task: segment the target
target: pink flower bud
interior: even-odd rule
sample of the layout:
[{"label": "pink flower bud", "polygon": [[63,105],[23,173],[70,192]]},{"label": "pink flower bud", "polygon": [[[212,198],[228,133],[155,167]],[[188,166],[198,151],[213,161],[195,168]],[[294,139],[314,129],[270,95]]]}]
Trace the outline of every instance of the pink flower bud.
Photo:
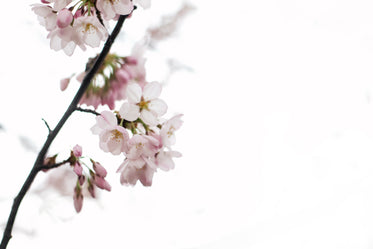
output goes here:
[{"label": "pink flower bud", "polygon": [[125,63],[129,65],[137,65],[138,61],[135,57],[129,56],[125,58]]},{"label": "pink flower bud", "polygon": [[45,0],[41,0],[41,2],[45,4],[48,4],[51,3]]},{"label": "pink flower bud", "polygon": [[106,169],[98,162],[94,162],[93,160],[93,168],[97,175],[101,177],[106,177],[107,173]]},{"label": "pink flower bud", "polygon": [[74,17],[75,19],[80,17],[83,16],[84,9],[82,8],[79,9],[75,12]]},{"label": "pink flower bud", "polygon": [[102,177],[96,175],[94,178],[94,182],[96,185],[98,187],[105,190],[110,191],[111,191],[111,187],[109,183]]},{"label": "pink flower bud", "polygon": [[84,175],[80,175],[78,178],[79,184],[82,185],[84,184],[85,180],[85,176]]},{"label": "pink flower bud", "polygon": [[89,181],[89,183],[88,190],[90,194],[92,197],[92,198],[96,198],[96,196],[95,185],[93,184]]},{"label": "pink flower bud", "polygon": [[74,191],[75,192],[73,198],[74,203],[74,207],[77,213],[79,213],[81,211],[83,203],[83,196],[81,192],[81,189],[75,188]]},{"label": "pink flower bud", "polygon": [[73,17],[72,12],[65,8],[61,10],[60,10],[57,15],[57,21],[56,23],[59,28],[64,28],[71,24]]},{"label": "pink flower bud", "polygon": [[67,90],[65,89],[68,87],[70,80],[70,78],[64,78],[62,79],[61,79],[60,83],[60,87],[61,91]]},{"label": "pink flower bud", "polygon": [[83,169],[80,163],[78,162],[76,162],[74,166],[74,169],[73,170],[79,177],[82,176]]},{"label": "pink flower bud", "polygon": [[73,149],[73,153],[75,157],[81,157],[82,155],[82,147],[79,145],[75,145]]},{"label": "pink flower bud", "polygon": [[127,71],[123,69],[119,69],[118,71],[117,69],[115,76],[116,74],[116,78],[121,82],[126,83],[130,80],[130,75]]}]

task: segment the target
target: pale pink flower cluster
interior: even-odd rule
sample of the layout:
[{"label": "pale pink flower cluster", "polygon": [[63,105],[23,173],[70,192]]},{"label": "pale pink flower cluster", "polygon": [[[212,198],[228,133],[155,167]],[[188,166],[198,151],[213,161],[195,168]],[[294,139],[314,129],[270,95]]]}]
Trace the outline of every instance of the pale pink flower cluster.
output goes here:
[{"label": "pale pink flower cluster", "polygon": [[[131,69],[138,67],[138,60],[134,57],[131,56],[127,57],[121,57],[111,54],[105,59],[104,65],[100,71],[96,74],[90,85],[80,101],[79,104],[85,104],[89,106],[93,106],[96,110],[99,105],[107,105],[112,111],[115,107],[115,102],[126,98],[126,89],[129,83],[137,79],[137,74],[131,73]],[[82,81],[85,74],[85,72],[79,75],[78,81]],[[107,74],[108,70],[110,72],[108,76]]]},{"label": "pale pink flower cluster", "polygon": [[105,179],[107,172],[105,168],[99,163],[91,159],[92,168],[87,168],[88,174],[84,172],[82,165],[86,165],[81,162],[82,156],[82,146],[76,145],[71,152],[70,158],[68,160],[70,164],[73,168],[73,170],[77,176],[77,181],[74,190],[73,201],[74,199],[74,207],[77,212],[80,212],[82,208],[84,196],[83,195],[83,188],[86,187],[91,196],[94,198],[96,197],[96,187],[104,190],[111,191],[111,187],[109,183]]},{"label": "pale pink flower cluster", "polygon": [[[145,65],[146,59],[144,58],[145,44],[141,42],[135,45],[130,56],[124,57],[113,54],[109,54],[105,59],[102,66],[94,77],[85,93],[79,103],[80,105],[85,104],[89,106],[93,106],[96,110],[101,105],[107,105],[112,110],[114,110],[116,101],[126,100],[127,86],[137,83],[139,87],[143,87],[146,83],[146,76]],[[63,92],[68,87],[71,77],[67,78],[61,79],[60,84],[60,88]],[[82,82],[86,72],[82,72],[75,78],[80,82]],[[96,57],[89,59],[86,67],[88,71],[93,61],[95,61]]]},{"label": "pale pink flower cluster", "polygon": [[102,150],[117,155],[122,154],[125,158],[117,171],[121,173],[120,178],[120,182],[124,185],[135,185],[138,180],[145,186],[151,186],[154,173],[159,169],[166,171],[174,168],[174,163],[173,158],[181,156],[181,153],[172,150],[171,146],[175,144],[175,131],[179,129],[182,124],[181,115],[177,115],[168,120],[161,122],[160,119],[167,111],[167,106],[165,102],[158,98],[161,92],[162,88],[160,84],[155,82],[147,83],[142,87],[137,83],[133,83],[128,86],[126,91],[127,101],[122,104],[119,112],[103,111],[100,115],[96,117],[96,124],[91,129],[93,133],[99,136],[99,145]]},{"label": "pale pink flower cluster", "polygon": [[[108,34],[106,27],[107,21],[116,20],[119,15],[129,15],[134,8],[134,4],[132,0],[99,0],[95,1],[91,0],[42,0],[40,4],[33,4],[32,9],[37,16],[41,25],[49,32],[47,38],[50,38],[50,48],[56,51],[63,50],[67,55],[71,56],[78,45],[82,50],[86,50],[86,46],[97,47],[107,38]],[[145,8],[150,7],[150,0],[139,0],[134,2]]]}]

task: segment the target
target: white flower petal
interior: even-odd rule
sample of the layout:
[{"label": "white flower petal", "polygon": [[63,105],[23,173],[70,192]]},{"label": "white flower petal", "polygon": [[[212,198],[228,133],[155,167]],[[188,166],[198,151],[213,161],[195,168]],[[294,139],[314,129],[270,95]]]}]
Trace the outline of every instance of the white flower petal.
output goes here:
[{"label": "white flower petal", "polygon": [[150,8],[151,4],[151,1],[149,0],[136,0],[135,3],[138,3],[141,7],[145,9]]},{"label": "white flower petal", "polygon": [[160,95],[162,90],[162,86],[157,82],[153,82],[146,84],[144,88],[143,95],[144,99],[147,101],[155,99],[159,97]]},{"label": "white flower petal", "polygon": [[128,86],[126,90],[126,94],[127,98],[130,103],[139,103],[141,99],[142,94],[142,90],[140,86],[136,83],[128,85]]},{"label": "white flower petal", "polygon": [[140,111],[139,106],[129,103],[124,103],[121,107],[119,111],[120,116],[124,119],[130,121],[134,121],[139,117],[140,113]]},{"label": "white flower petal", "polygon": [[149,109],[157,115],[158,117],[164,115],[167,111],[167,105],[163,100],[159,99],[153,99],[148,105]]},{"label": "white flower petal", "polygon": [[133,5],[132,1],[128,0],[122,0],[120,1],[115,1],[113,5],[114,10],[115,8],[116,13],[122,15],[126,15],[130,14],[133,9]]},{"label": "white flower petal", "polygon": [[151,126],[156,126],[158,124],[158,120],[156,115],[150,111],[146,110],[142,110],[140,117],[145,123]]},{"label": "white flower petal", "polygon": [[[108,124],[112,126],[116,126],[117,124],[117,120],[116,115],[109,111],[103,111],[100,116],[96,118],[97,122],[102,126],[106,126]],[[102,118],[106,123],[106,124],[99,119],[99,117],[103,117]]]}]

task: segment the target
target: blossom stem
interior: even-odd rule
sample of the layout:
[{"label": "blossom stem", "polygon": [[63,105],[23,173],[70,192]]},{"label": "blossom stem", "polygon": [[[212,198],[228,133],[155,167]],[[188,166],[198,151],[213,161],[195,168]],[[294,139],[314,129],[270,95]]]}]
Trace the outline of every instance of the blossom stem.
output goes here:
[{"label": "blossom stem", "polygon": [[99,69],[110,50],[111,47],[115,39],[119,33],[125,20],[129,15],[121,15],[118,20],[115,27],[112,32],[109,36],[100,54],[97,58],[93,66],[89,70],[84,79],[78,91],[74,97],[71,103],[55,128],[51,130],[42,148],[39,153],[31,170],[27,178],[18,194],[14,199],[10,214],[4,231],[2,240],[0,245],[0,249],[5,249],[7,246],[9,241],[12,237],[12,231],[16,216],[20,205],[23,199],[39,171],[45,169],[44,160],[50,146],[57,135],[67,120],[76,109],[79,102],[89,85],[93,77]]}]

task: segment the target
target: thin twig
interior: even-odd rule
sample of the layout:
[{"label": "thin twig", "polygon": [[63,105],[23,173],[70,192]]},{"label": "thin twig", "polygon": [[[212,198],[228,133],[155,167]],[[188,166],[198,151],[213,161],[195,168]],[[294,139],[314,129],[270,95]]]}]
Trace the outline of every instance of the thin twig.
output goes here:
[{"label": "thin twig", "polygon": [[51,169],[56,168],[65,164],[71,161],[68,159],[67,159],[63,161],[55,164],[49,165],[42,165],[40,168],[40,170],[47,170]]},{"label": "thin twig", "polygon": [[44,122],[48,130],[49,134],[53,131],[51,130],[49,125],[45,119],[43,117],[42,119]]},{"label": "thin twig", "polygon": [[8,243],[12,236],[11,234],[17,213],[22,200],[30,187],[38,172],[43,169],[44,159],[49,148],[51,144],[71,114],[75,111],[77,106],[79,102],[89,85],[92,79],[102,64],[104,60],[109,52],[112,45],[115,39],[119,33],[123,24],[125,20],[129,15],[123,15],[125,16],[120,16],[114,29],[111,34],[108,38],[100,54],[96,60],[93,66],[86,75],[78,91],[64,114],[55,128],[49,135],[37,157],[35,161],[34,165],[29,174],[21,189],[16,197],[15,197],[3,236],[0,246],[0,249],[6,249]]},{"label": "thin twig", "polygon": [[97,116],[101,114],[99,113],[94,110],[90,109],[86,109],[78,107],[77,106],[76,111],[77,111],[89,113],[91,113]]}]

